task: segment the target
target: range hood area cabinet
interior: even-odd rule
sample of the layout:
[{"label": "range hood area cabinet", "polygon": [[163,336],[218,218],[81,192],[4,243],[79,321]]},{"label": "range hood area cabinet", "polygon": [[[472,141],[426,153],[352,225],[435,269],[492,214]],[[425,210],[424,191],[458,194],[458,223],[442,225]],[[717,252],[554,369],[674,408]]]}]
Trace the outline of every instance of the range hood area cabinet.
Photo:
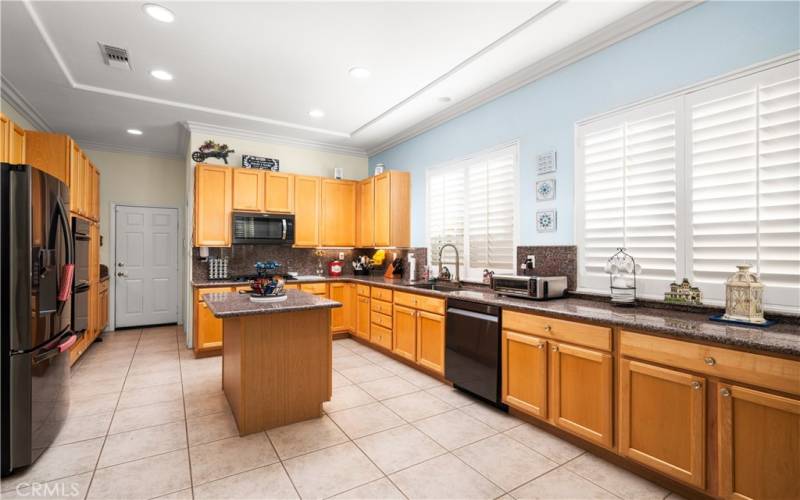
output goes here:
[{"label": "range hood area cabinet", "polygon": [[410,176],[409,172],[389,171],[380,175],[359,181],[358,188],[356,246],[361,247],[410,247]]},{"label": "range hood area cabinet", "polygon": [[231,245],[231,219],[233,211],[240,211],[295,214],[295,247],[410,247],[410,173],[391,171],[359,181],[342,180],[198,163],[195,170],[195,217],[194,246],[222,247]]}]

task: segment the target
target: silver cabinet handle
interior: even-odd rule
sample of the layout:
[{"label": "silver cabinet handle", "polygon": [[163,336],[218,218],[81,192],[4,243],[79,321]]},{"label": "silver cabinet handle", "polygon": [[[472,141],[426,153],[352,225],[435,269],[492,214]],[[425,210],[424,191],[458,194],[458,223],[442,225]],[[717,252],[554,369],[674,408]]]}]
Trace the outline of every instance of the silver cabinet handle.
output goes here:
[{"label": "silver cabinet handle", "polygon": [[545,343],[543,341],[541,344],[540,342],[537,346],[538,349],[543,349],[545,347]]},{"label": "silver cabinet handle", "polygon": [[553,346],[552,349],[553,352],[557,352],[558,350],[558,346]]},{"label": "silver cabinet handle", "polygon": [[729,389],[727,388],[722,388],[720,391],[720,395],[724,397],[730,397],[731,393]]},{"label": "silver cabinet handle", "polygon": [[545,325],[544,330],[549,333],[550,332],[552,331],[552,327],[549,325]]},{"label": "silver cabinet handle", "polygon": [[699,390],[702,386],[702,384],[701,383],[697,381],[693,381],[691,384],[692,389],[697,390]]},{"label": "silver cabinet handle", "polygon": [[712,357],[705,357],[704,360],[705,364],[709,366],[715,366],[716,364],[716,360]]}]

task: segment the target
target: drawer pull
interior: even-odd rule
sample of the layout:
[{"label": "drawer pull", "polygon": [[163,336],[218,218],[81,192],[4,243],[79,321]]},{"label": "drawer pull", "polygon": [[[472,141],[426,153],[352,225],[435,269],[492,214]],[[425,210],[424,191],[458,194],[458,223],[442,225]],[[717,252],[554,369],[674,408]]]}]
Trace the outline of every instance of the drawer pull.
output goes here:
[{"label": "drawer pull", "polygon": [[558,346],[553,346],[552,349],[553,352],[557,352],[558,350]]},{"label": "drawer pull", "polygon": [[709,366],[715,366],[716,364],[716,360],[712,357],[705,357],[704,360],[705,364]]},{"label": "drawer pull", "polygon": [[537,346],[538,349],[543,349],[545,347],[545,343],[543,341],[541,344],[540,342]]},{"label": "drawer pull", "polygon": [[693,381],[691,384],[692,389],[697,390],[699,390],[702,386],[702,384],[701,383],[697,381]]},{"label": "drawer pull", "polygon": [[548,324],[549,325],[545,325],[544,330],[549,333],[552,331],[552,327]]},{"label": "drawer pull", "polygon": [[730,397],[731,393],[729,389],[727,388],[722,388],[720,391],[721,396],[726,397]]}]

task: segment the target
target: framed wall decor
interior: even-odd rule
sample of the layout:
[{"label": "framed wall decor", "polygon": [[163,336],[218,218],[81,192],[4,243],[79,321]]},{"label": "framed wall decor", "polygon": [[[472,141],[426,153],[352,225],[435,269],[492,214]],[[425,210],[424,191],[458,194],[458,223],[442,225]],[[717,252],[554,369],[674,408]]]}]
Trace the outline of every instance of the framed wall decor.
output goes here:
[{"label": "framed wall decor", "polygon": [[550,210],[542,210],[536,212],[536,222],[537,232],[543,233],[548,232],[555,232],[557,227],[557,222],[556,218],[557,216],[555,208]]},{"label": "framed wall decor", "polygon": [[547,152],[539,154],[537,157],[536,165],[537,167],[537,174],[540,175],[555,172],[557,168],[557,157],[555,149]]},{"label": "framed wall decor", "polygon": [[552,178],[551,179],[547,179],[536,182],[536,197],[537,201],[551,201],[555,199],[556,193],[556,179]]}]

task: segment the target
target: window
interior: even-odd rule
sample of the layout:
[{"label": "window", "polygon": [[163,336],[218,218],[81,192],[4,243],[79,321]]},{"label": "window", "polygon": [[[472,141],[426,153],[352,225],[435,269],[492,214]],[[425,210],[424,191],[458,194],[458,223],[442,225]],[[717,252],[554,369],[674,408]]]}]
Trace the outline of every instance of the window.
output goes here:
[{"label": "window", "polygon": [[[452,243],[459,250],[462,278],[480,281],[484,268],[500,273],[514,273],[516,257],[516,235],[517,213],[516,189],[518,147],[516,143],[452,162],[430,170],[427,177],[427,230],[429,245],[429,262],[437,267],[439,250],[443,244]],[[442,257],[442,265],[447,265],[454,274],[455,253],[446,249]]]},{"label": "window", "polygon": [[742,261],[752,264],[766,285],[765,303],[771,308],[797,311],[800,306],[800,77],[800,65],[794,62],[603,118],[577,127],[576,149],[576,236],[579,252],[579,289],[608,293],[608,276],[602,271],[606,260],[619,247],[626,247],[644,270],[637,283],[641,297],[662,298],[668,283],[687,277],[701,287],[708,303],[724,303],[724,282]]}]

